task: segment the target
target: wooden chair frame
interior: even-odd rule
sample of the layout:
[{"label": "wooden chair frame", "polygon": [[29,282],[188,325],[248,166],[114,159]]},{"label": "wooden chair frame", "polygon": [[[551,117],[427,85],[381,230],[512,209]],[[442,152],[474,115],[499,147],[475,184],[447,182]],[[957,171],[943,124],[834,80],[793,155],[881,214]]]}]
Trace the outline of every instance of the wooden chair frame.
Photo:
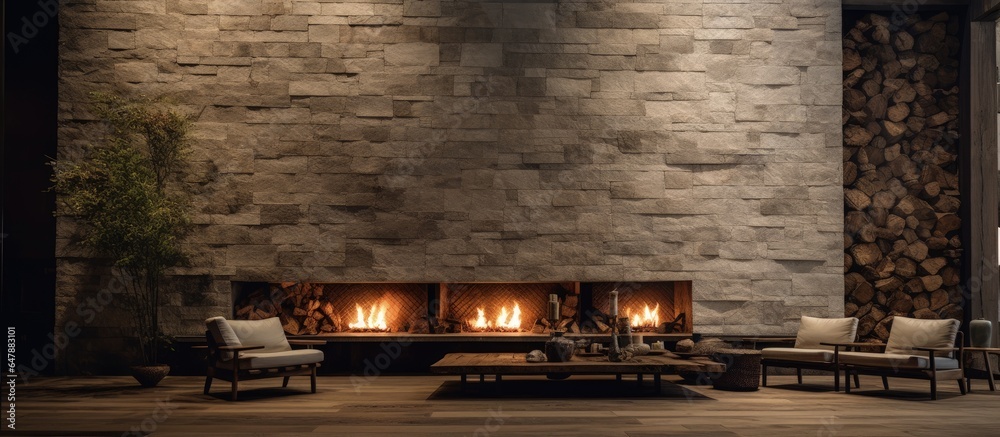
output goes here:
[{"label": "wooden chair frame", "polygon": [[[960,330],[956,336],[956,343],[959,347],[945,348],[936,348],[914,347],[914,351],[927,353],[930,366],[930,369],[910,369],[891,366],[840,365],[847,372],[852,372],[856,375],[863,374],[881,376],[884,389],[889,390],[888,377],[895,377],[917,379],[922,379],[930,381],[930,392],[932,401],[937,399],[937,383],[939,379],[954,379],[958,381],[961,394],[965,395],[967,391],[964,375],[964,339],[963,334]],[[949,369],[937,370],[935,356],[936,352],[953,352],[960,366],[956,369]],[[835,361],[839,361],[839,353],[841,348],[852,347],[878,347],[884,349],[886,344],[860,343],[822,343],[826,345],[835,347]],[[846,392],[851,393],[849,384],[846,388]]]},{"label": "wooden chair frame", "polygon": [[[209,352],[204,390],[204,394],[209,394],[213,378],[221,379],[231,383],[231,401],[237,401],[238,383],[243,381],[274,377],[283,377],[282,387],[287,387],[291,376],[304,375],[310,375],[312,393],[316,393],[316,370],[321,364],[316,363],[269,368],[247,369],[240,369],[240,352],[261,349],[265,346],[248,345],[244,346],[219,346],[214,339],[210,331],[206,331],[207,348]],[[326,344],[324,340],[288,340],[290,345],[305,346],[310,349],[314,346]],[[225,352],[233,353],[233,359],[224,362],[221,355]],[[224,363],[232,366],[220,366]]]},{"label": "wooden chair frame", "polygon": [[[834,372],[834,383],[835,391],[840,392],[840,367],[838,361],[838,354],[834,350],[834,361],[829,363],[792,360],[762,359],[761,364],[762,386],[767,386],[767,367],[795,368],[799,385],[803,383],[802,369],[829,371]],[[779,342],[795,342],[797,338],[791,337],[783,338],[769,338],[768,341]],[[856,388],[860,388],[859,376],[855,373],[853,377]],[[845,381],[848,386],[850,381]]]}]

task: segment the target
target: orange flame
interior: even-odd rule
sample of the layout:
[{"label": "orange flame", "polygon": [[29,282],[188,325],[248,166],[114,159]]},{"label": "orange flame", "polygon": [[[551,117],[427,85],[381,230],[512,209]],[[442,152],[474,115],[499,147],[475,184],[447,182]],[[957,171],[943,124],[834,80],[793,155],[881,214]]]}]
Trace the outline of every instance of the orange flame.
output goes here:
[{"label": "orange flame", "polygon": [[499,314],[494,322],[486,320],[485,311],[483,308],[477,308],[477,319],[474,321],[469,321],[471,326],[478,330],[487,330],[491,329],[519,331],[521,326],[521,311],[518,304],[515,302],[512,312],[508,313],[506,306],[502,307]]},{"label": "orange flame", "polygon": [[384,302],[377,304],[372,304],[371,308],[366,317],[365,313],[361,306],[356,304],[357,321],[348,325],[350,329],[361,330],[369,330],[388,331],[386,319],[386,307]]},{"label": "orange flame", "polygon": [[659,305],[657,304],[651,309],[647,304],[641,313],[632,314],[630,309],[626,309],[626,313],[630,319],[630,323],[633,328],[644,327],[652,327],[654,328],[659,326]]}]

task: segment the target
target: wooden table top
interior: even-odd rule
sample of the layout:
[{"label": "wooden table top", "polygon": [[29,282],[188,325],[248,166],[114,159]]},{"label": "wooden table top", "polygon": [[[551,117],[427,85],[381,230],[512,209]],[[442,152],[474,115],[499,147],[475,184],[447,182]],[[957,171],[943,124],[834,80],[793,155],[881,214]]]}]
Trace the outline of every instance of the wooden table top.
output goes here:
[{"label": "wooden table top", "polygon": [[969,352],[1000,352],[1000,348],[994,347],[966,347],[965,346],[964,351]]},{"label": "wooden table top", "polygon": [[674,373],[680,371],[707,372],[724,372],[726,368],[724,364],[715,362],[705,357],[683,359],[667,351],[664,355],[649,355],[635,357],[625,362],[609,362],[606,356],[575,356],[570,362],[550,362],[532,363],[526,362],[524,353],[450,353],[429,368],[433,373],[451,374],[501,374],[505,375],[520,374],[531,375],[553,373],[594,374],[651,374]]}]

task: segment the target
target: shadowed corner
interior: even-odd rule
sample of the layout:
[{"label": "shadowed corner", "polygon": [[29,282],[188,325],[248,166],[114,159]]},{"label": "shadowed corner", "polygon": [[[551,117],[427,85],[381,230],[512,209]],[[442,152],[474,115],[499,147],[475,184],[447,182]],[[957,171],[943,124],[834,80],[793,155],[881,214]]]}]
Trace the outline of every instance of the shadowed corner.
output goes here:
[{"label": "shadowed corner", "polygon": [[716,400],[705,395],[668,381],[663,381],[661,391],[655,392],[652,383],[648,382],[639,386],[633,381],[598,380],[575,377],[581,379],[561,380],[544,380],[534,379],[514,380],[506,379],[501,382],[499,392],[495,382],[469,383],[464,391],[459,381],[445,381],[432,393],[428,396],[426,400],[444,400],[490,398],[517,399],[623,399],[652,398],[686,400]]}]

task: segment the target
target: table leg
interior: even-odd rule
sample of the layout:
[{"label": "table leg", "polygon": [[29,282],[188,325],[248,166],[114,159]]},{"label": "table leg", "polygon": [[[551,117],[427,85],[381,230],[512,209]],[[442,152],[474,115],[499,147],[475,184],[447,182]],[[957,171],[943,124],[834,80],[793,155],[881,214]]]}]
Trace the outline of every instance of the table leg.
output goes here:
[{"label": "table leg", "polygon": [[988,378],[989,387],[990,391],[995,391],[995,384],[993,375],[992,370],[991,362],[989,358],[990,353],[983,351],[985,367],[987,372]]},{"label": "table leg", "polygon": [[460,378],[460,386],[462,391],[464,391],[466,389],[467,379],[467,375],[463,373]]},{"label": "table leg", "polygon": [[661,377],[660,373],[654,373],[653,376],[654,383],[654,387],[656,394],[657,394],[661,393],[662,389]]},{"label": "table leg", "polygon": [[637,386],[641,387],[643,383],[643,373],[642,375],[641,373],[636,375],[637,381]]},{"label": "table leg", "polygon": [[616,374],[616,382],[621,382],[622,380],[622,374]]},{"label": "table leg", "polygon": [[502,375],[498,374],[496,376],[495,374],[496,389],[495,391],[498,395],[502,393],[502,383],[501,385],[502,379]]},{"label": "table leg", "polygon": [[485,374],[480,374],[479,376],[480,382],[485,382]]},{"label": "table leg", "polygon": [[[991,364],[989,356],[990,354],[986,351],[982,351],[985,368],[987,372],[987,379],[990,391],[995,391],[995,382],[993,377]],[[966,387],[968,392],[971,393],[972,389],[971,381],[972,379],[970,374],[966,371]]]}]

